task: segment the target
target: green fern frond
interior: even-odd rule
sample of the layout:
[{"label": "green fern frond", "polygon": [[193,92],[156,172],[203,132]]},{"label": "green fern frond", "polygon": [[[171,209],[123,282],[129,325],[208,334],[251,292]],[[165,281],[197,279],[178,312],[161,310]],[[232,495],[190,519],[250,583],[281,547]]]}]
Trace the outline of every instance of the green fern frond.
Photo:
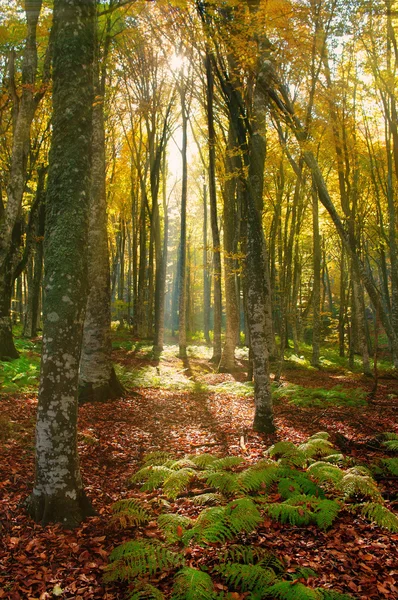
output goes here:
[{"label": "green fern frond", "polygon": [[337,465],[344,465],[347,461],[346,457],[343,454],[339,453],[334,453],[336,454],[331,454],[327,456],[323,457],[323,461]]},{"label": "green fern frond", "polygon": [[159,527],[163,532],[168,542],[172,543],[178,541],[180,541],[187,529],[193,526],[193,522],[190,518],[174,513],[164,514],[160,515],[157,522]]},{"label": "green fern frond", "polygon": [[171,457],[170,453],[162,451],[153,451],[155,452],[148,453],[144,458],[144,465],[147,466],[151,465],[154,466],[159,466],[163,465],[168,461],[172,458]]},{"label": "green fern frond", "polygon": [[389,531],[394,533],[398,532],[398,517],[383,505],[378,503],[369,502],[359,506],[364,517],[370,521],[375,522],[379,526],[389,530]]},{"label": "green fern frond", "polygon": [[350,469],[342,479],[339,485],[339,487],[343,493],[345,499],[361,498],[367,498],[376,502],[382,503],[383,501],[381,494],[374,480],[370,476],[359,474],[358,469]]},{"label": "green fern frond", "polygon": [[298,449],[308,458],[320,457],[330,455],[332,450],[334,449],[333,445],[327,439],[321,438],[310,438],[308,441],[300,445]]},{"label": "green fern frond", "polygon": [[383,459],[380,461],[383,466],[383,470],[389,473],[394,476],[398,476],[398,458],[389,458],[387,459]]},{"label": "green fern frond", "polygon": [[[261,521],[261,515],[254,502],[249,498],[243,498],[232,501],[226,507],[214,507],[204,510],[199,516],[192,530],[188,532],[190,539],[195,538],[198,542],[213,543],[222,543],[235,537],[238,533],[245,532],[250,533]],[[189,538],[184,536],[184,541]]]},{"label": "green fern frond", "polygon": [[195,455],[190,455],[189,457],[190,459],[195,465],[201,469],[205,469],[209,467],[213,462],[219,459],[220,458],[209,453],[203,453],[205,454]]},{"label": "green fern frond", "polygon": [[185,567],[177,573],[172,591],[171,600],[214,600],[215,594],[213,582],[210,576],[206,573],[190,567]]},{"label": "green fern frond", "polygon": [[170,551],[161,544],[156,542],[150,542],[142,540],[131,540],[115,548],[110,555],[110,559],[111,563],[107,566],[104,577],[106,581],[125,580],[129,581],[135,578],[145,575],[152,575],[158,571],[177,567],[183,563],[183,556],[178,553]]},{"label": "green fern frond", "polygon": [[234,589],[238,589],[243,592],[259,590],[263,591],[271,585],[275,581],[276,577],[275,572],[270,568],[264,568],[258,565],[234,563],[230,563],[228,564],[220,565],[215,569],[225,580],[228,585]]},{"label": "green fern frond", "polygon": [[302,494],[319,497],[323,498],[325,494],[322,489],[307,477],[307,475],[298,471],[294,471],[287,477],[281,478],[278,484],[278,491],[285,500],[297,494]]},{"label": "green fern frond", "polygon": [[166,478],[174,472],[171,469],[162,465],[148,465],[139,470],[130,480],[134,483],[138,483],[143,484],[141,489],[144,491],[151,491],[161,486]]},{"label": "green fern frond", "polygon": [[214,504],[212,505],[220,504],[224,499],[225,498],[221,495],[223,494],[213,493],[206,493],[198,495],[192,497],[191,499],[194,504],[199,505]]},{"label": "green fern frond", "polygon": [[383,445],[389,450],[394,452],[398,452],[398,435],[396,439],[390,439],[383,442]]},{"label": "green fern frond", "polygon": [[242,457],[236,456],[228,456],[221,458],[217,459],[209,465],[212,470],[228,470],[236,466],[238,466],[244,461]]},{"label": "green fern frond", "polygon": [[129,526],[139,526],[148,522],[150,518],[149,514],[138,500],[132,498],[130,499],[124,499],[116,502],[111,507],[114,514],[112,518],[112,521],[119,523],[121,527],[125,528]]},{"label": "green fern frond", "polygon": [[237,534],[243,531],[249,533],[254,529],[255,529],[262,519],[259,511],[252,499],[246,497],[244,498],[236,499],[228,504],[225,508],[224,514],[230,525],[232,531]]},{"label": "green fern frond", "polygon": [[175,499],[183,490],[187,488],[192,479],[196,476],[196,472],[189,468],[183,468],[177,471],[172,471],[170,475],[164,480],[163,487],[164,492],[168,498]]},{"label": "green fern frond", "polygon": [[184,457],[184,458],[177,460],[170,461],[170,463],[165,463],[167,464],[165,465],[174,470],[178,470],[186,468],[188,468],[192,470],[196,470],[198,468],[194,461],[193,461],[188,457]]},{"label": "green fern frond", "polygon": [[309,567],[299,567],[295,572],[291,574],[291,579],[294,581],[298,579],[308,579],[312,577],[316,577],[318,576],[316,572],[312,569]]},{"label": "green fern frond", "polygon": [[271,586],[267,591],[270,596],[282,600],[321,600],[321,595],[317,590],[310,588],[299,582],[298,583],[290,581],[280,581]]},{"label": "green fern frond", "polygon": [[271,503],[264,508],[269,516],[283,523],[290,523],[291,525],[302,526],[314,522],[319,527],[326,530],[334,521],[340,509],[339,503],[333,500],[320,499],[313,496],[297,495],[281,503]]},{"label": "green fern frond", "polygon": [[126,600],[164,600],[164,595],[159,589],[152,585],[148,583],[139,583],[128,595]]},{"label": "green fern frond", "polygon": [[237,477],[238,485],[239,489],[245,492],[255,492],[269,487],[277,480],[278,474],[278,466],[272,462],[272,464],[266,466],[266,468],[258,469],[254,466],[247,469],[238,474]]},{"label": "green fern frond", "polygon": [[314,518],[316,523],[319,528],[325,530],[329,528],[333,523],[337,516],[341,508],[340,504],[337,501],[328,499],[321,499],[314,508]]},{"label": "green fern frond", "polygon": [[228,494],[238,491],[239,487],[237,476],[234,474],[222,471],[209,472],[211,473],[206,474],[206,483],[211,487],[219,490],[220,492]]},{"label": "green fern frond", "polygon": [[329,463],[325,461],[318,461],[309,466],[307,470],[311,477],[321,484],[331,484],[334,486],[338,486],[344,476],[344,472],[338,467]]},{"label": "green fern frond", "polygon": [[234,544],[229,546],[225,552],[221,556],[219,561],[223,564],[228,563],[255,564],[261,560],[265,558],[264,551],[257,547],[253,546],[249,546],[241,544]]},{"label": "green fern frond", "polygon": [[306,466],[307,458],[301,450],[291,442],[281,441],[270,447],[267,452],[272,457],[278,459],[280,464],[288,465],[292,465],[300,467]]}]

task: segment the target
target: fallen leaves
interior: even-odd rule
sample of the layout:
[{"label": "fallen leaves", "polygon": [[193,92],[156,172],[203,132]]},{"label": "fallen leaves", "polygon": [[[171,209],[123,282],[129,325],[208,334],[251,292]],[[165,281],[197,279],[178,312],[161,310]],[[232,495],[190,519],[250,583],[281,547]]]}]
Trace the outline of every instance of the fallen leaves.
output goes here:
[{"label": "fallen leaves", "polygon": [[[0,600],[46,600],[57,597],[67,600],[115,600],[123,597],[125,588],[120,584],[103,584],[102,575],[111,549],[133,535],[133,530],[122,531],[110,524],[110,507],[113,502],[131,494],[129,478],[141,463],[144,454],[156,450],[164,450],[178,456],[193,452],[230,453],[255,461],[262,457],[264,449],[275,440],[252,432],[253,405],[250,398],[218,393],[142,389],[139,396],[133,395],[107,405],[85,405],[80,410],[79,449],[86,490],[100,515],[89,519],[74,531],[65,531],[55,524],[42,529],[27,517],[20,506],[33,484],[33,442],[36,405],[33,398],[23,395],[17,397],[5,396],[0,400],[2,416],[17,424],[0,448]],[[315,528],[300,528],[279,524],[267,518],[261,525],[260,536],[246,541],[253,544],[260,543],[292,565],[309,566],[320,575],[313,583],[352,593],[362,600],[397,599],[398,535],[390,535],[358,518],[353,525],[352,517],[343,515],[329,532],[321,532]],[[369,450],[365,444],[378,432],[391,430],[397,401],[389,398],[390,389],[387,385],[380,389],[373,407],[336,407],[311,409],[288,406],[279,400],[276,410],[278,438],[298,443],[319,430],[344,433],[357,460],[371,461],[378,451]],[[297,383],[314,387],[333,386],[336,382],[329,374],[295,370],[288,374]],[[145,525],[145,534],[156,539],[160,535],[155,522]],[[200,549],[187,548],[193,566],[200,563]],[[215,382],[233,380],[232,376],[212,374],[205,376]],[[231,590],[229,600],[243,600],[245,595]],[[182,515],[186,509],[183,502],[175,500]],[[346,379],[344,385],[358,386],[358,381]],[[133,359],[129,356],[124,363],[131,364]],[[151,496],[156,503],[157,495],[155,491]],[[167,577],[162,583],[167,590]],[[390,492],[394,483],[388,482]],[[177,528],[177,537],[183,532]]]}]

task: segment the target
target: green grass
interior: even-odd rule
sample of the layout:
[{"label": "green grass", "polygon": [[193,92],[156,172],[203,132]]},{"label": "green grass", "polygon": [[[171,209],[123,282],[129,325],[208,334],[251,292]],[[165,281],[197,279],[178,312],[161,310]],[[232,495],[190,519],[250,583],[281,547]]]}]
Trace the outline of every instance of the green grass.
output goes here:
[{"label": "green grass", "polygon": [[21,337],[15,337],[15,345],[20,354],[20,358],[10,361],[4,361],[0,362],[0,388],[3,393],[9,393],[20,392],[24,393],[37,391],[39,382],[40,368],[40,360],[41,344]]},{"label": "green grass", "polygon": [[303,407],[338,406],[365,406],[367,403],[365,397],[367,393],[362,390],[357,388],[351,389],[345,389],[340,384],[330,389],[316,388],[307,388],[299,385],[291,384],[286,385],[277,387],[273,387],[273,395],[274,399],[279,399],[286,398],[290,404]]}]

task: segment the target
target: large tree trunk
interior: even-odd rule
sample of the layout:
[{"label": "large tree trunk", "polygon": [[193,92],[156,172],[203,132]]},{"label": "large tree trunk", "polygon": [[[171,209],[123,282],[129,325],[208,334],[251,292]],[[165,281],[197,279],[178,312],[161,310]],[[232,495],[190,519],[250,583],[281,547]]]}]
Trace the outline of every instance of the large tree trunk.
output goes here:
[{"label": "large tree trunk", "polygon": [[33,491],[27,501],[28,511],[37,523],[60,522],[67,528],[75,526],[86,516],[94,513],[84,491],[80,471],[77,448],[77,408],[78,376],[85,306],[87,299],[87,242],[89,207],[92,133],[94,30],[95,0],[55,0],[54,5],[53,112],[53,128],[48,185],[45,242],[45,294],[42,363],[36,431],[36,471]]},{"label": "large tree trunk", "polygon": [[[79,379],[79,402],[103,402],[122,396],[124,389],[118,381],[112,363],[111,354],[112,350],[111,337],[111,299],[109,253],[108,245],[105,170],[105,131],[103,107],[103,99],[104,89],[96,73],[97,83],[96,98],[100,97],[102,101],[96,103],[93,109],[92,162],[90,200],[88,244],[88,256],[89,292],[85,317]],[[100,67],[96,63],[96,70]]]},{"label": "large tree trunk", "polygon": [[313,272],[314,276],[313,285],[313,321],[312,344],[312,352],[311,365],[318,368],[320,364],[321,320],[320,308],[321,292],[321,248],[319,226],[319,221],[318,198],[317,189],[313,183],[312,192],[312,203],[313,225]]},{"label": "large tree trunk", "polygon": [[206,183],[203,184],[203,210],[204,214],[203,229],[203,320],[204,336],[206,343],[210,343],[210,321],[211,299],[211,284],[208,263],[208,225],[207,202],[207,190]]},{"label": "large tree trunk", "polygon": [[[0,357],[15,358],[19,356],[13,341],[10,314],[13,281],[13,271],[19,259],[20,240],[15,240],[15,229],[20,217],[22,201],[25,185],[27,160],[28,156],[31,124],[39,101],[42,96],[35,91],[37,64],[36,29],[42,3],[41,0],[32,0],[26,3],[27,34],[22,64],[22,94],[20,99],[14,98],[14,115],[13,142],[9,178],[7,189],[7,203],[4,211],[0,218]],[[10,55],[10,71],[11,87],[14,91],[14,75],[13,70],[14,56]]]}]

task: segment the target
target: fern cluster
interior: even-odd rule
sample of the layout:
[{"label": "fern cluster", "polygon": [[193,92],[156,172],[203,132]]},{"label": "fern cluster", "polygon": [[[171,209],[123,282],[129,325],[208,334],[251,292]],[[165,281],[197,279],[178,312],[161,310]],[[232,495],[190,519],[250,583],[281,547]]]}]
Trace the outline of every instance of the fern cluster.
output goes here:
[{"label": "fern cluster", "polygon": [[[282,561],[263,550],[241,543],[261,526],[266,516],[292,526],[302,527],[312,524],[324,530],[332,526],[343,507],[393,532],[398,532],[398,517],[389,511],[369,470],[360,466],[348,466],[347,460],[332,447],[327,433],[319,432],[300,445],[284,442],[275,443],[257,463],[249,465],[240,457],[203,454],[174,459],[165,453],[153,453],[147,457],[142,468],[134,475],[133,482],[139,484],[142,492],[157,490],[172,501],[181,496],[191,506],[190,517],[172,511],[174,505],[161,498],[162,513],[157,516],[157,525],[164,542],[139,539],[123,544],[112,552],[105,577],[108,581],[118,579],[135,581],[128,600],[159,600],[164,595],[147,580],[161,571],[174,575],[171,600],[212,600],[225,598],[225,593],[214,587],[213,578],[224,581],[224,589],[237,590],[251,600],[278,598],[285,600],[343,600],[351,597],[331,590],[309,587],[304,581],[317,575],[307,568],[286,575]],[[114,516],[122,526],[140,527],[155,518],[148,510],[149,503],[141,503],[135,498],[118,502],[113,506]],[[207,545],[220,547],[219,562],[201,570],[187,565],[184,553],[175,550],[191,544],[202,546],[205,554]],[[389,433],[386,443],[394,440]]]}]

